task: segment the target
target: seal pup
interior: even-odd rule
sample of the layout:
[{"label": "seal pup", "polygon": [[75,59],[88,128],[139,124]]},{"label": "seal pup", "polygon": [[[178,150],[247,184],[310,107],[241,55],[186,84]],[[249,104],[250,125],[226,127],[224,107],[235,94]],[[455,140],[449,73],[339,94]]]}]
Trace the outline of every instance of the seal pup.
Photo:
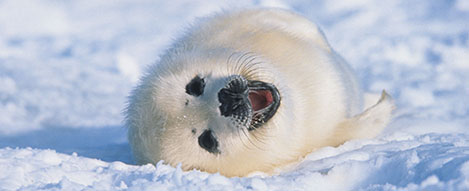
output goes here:
[{"label": "seal pup", "polygon": [[377,102],[363,111],[363,96],[353,72],[343,59],[335,53],[318,27],[303,17],[285,10],[271,9],[252,9],[221,13],[202,19],[194,25],[166,51],[157,63],[151,67],[131,94],[126,112],[126,123],[129,141],[137,164],[156,163],[161,160],[173,166],[180,164],[183,170],[196,169],[213,173],[217,172],[227,176],[244,176],[257,171],[272,173],[274,169],[299,160],[310,152],[325,146],[337,146],[351,139],[375,137],[384,128],[391,118],[391,112],[394,106],[389,96],[383,91],[381,98]]}]

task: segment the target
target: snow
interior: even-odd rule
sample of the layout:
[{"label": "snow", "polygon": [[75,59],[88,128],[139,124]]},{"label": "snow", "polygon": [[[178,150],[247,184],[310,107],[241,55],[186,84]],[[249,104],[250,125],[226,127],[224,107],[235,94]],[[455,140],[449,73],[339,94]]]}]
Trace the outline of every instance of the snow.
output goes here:
[{"label": "snow", "polygon": [[[336,0],[250,1],[192,1],[188,0],[168,1],[112,1],[1,0],[0,5],[0,190],[469,190],[469,80],[469,2],[465,0],[448,1],[438,0],[385,0],[381,1],[363,0],[340,1]],[[196,18],[219,11],[254,6],[275,6],[293,10],[318,23],[335,49],[355,68],[364,88],[369,92],[379,92],[384,88],[393,96],[398,106],[393,122],[379,137],[367,140],[352,140],[338,147],[326,147],[311,153],[298,164],[287,168],[272,177],[256,172],[251,177],[233,178],[196,171],[183,172],[179,167],[172,167],[164,164],[137,166],[133,164],[122,121],[126,97],[146,67],[156,62],[162,51]]]}]

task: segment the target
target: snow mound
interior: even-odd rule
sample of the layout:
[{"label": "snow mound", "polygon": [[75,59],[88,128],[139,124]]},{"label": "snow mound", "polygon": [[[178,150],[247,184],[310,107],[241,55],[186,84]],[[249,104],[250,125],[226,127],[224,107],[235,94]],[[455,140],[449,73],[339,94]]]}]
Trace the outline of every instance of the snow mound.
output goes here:
[{"label": "snow mound", "polygon": [[75,153],[68,155],[45,149],[14,149],[8,148],[0,149],[0,168],[3,172],[0,176],[1,189],[12,190],[80,190],[90,188],[98,190],[143,190],[147,189],[158,190],[286,190],[403,190],[469,190],[469,140],[467,135],[452,135],[428,134],[420,136],[399,135],[373,140],[359,140],[351,141],[337,148],[329,147],[323,148],[307,156],[303,162],[287,171],[275,176],[254,175],[246,178],[227,178],[218,174],[212,174],[196,171],[183,172],[180,167],[175,168],[165,165],[161,162],[156,165],[133,166],[120,162],[108,162],[79,156]]}]

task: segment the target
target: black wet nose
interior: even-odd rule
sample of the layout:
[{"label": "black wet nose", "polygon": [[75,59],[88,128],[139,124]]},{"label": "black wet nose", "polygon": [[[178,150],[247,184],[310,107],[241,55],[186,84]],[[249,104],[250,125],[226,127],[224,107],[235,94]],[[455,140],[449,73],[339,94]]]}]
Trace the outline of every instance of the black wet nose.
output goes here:
[{"label": "black wet nose", "polygon": [[211,153],[220,153],[220,151],[218,149],[218,142],[214,136],[211,130],[206,130],[199,136],[198,141],[199,145],[204,149]]},{"label": "black wet nose", "polygon": [[219,91],[218,96],[219,101],[221,104],[219,108],[222,116],[227,117],[233,115],[241,115],[245,114],[249,112],[249,108],[246,104],[250,104],[248,97],[249,90],[248,88],[248,84],[247,80],[240,76],[236,76],[231,79],[226,86]]}]

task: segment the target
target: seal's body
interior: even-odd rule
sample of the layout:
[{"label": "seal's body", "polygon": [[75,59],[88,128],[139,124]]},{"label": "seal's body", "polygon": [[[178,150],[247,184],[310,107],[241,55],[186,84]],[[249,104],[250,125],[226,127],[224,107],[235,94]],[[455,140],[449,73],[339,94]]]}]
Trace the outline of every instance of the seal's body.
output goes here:
[{"label": "seal's body", "polygon": [[326,146],[336,146],[348,140],[356,138],[370,138],[377,135],[389,122],[393,104],[384,91],[380,100],[362,113],[363,97],[356,79],[350,67],[332,50],[322,33],[313,23],[295,14],[283,10],[258,9],[219,14],[202,20],[194,26],[164,54],[158,64],[152,67],[132,94],[127,112],[127,125],[129,129],[129,140],[137,163],[155,163],[162,160],[172,165],[182,164],[183,170],[198,169],[209,172],[217,172],[229,176],[243,176],[255,171],[271,172],[275,168],[297,160],[315,149]]}]

